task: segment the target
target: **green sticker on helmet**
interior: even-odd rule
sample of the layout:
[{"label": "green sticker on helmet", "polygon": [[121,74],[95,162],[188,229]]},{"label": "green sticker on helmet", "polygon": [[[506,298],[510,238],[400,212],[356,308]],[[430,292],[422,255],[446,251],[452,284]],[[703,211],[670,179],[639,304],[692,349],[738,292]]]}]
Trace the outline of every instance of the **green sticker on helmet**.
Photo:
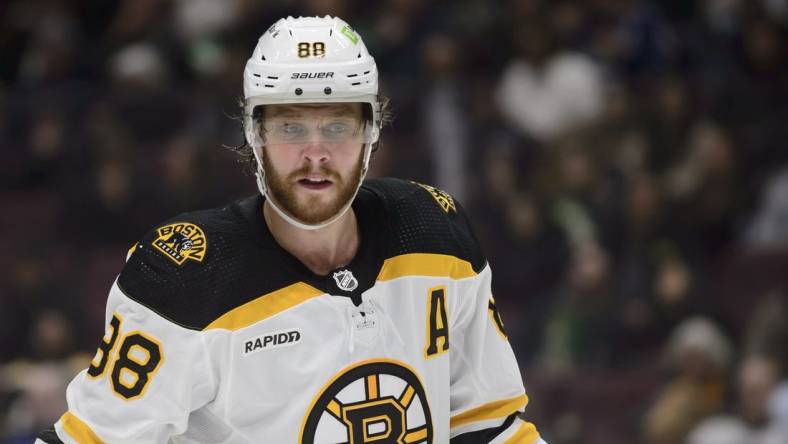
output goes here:
[{"label": "green sticker on helmet", "polygon": [[354,45],[358,43],[359,39],[359,38],[350,27],[346,25],[342,28],[340,32],[348,38]]}]

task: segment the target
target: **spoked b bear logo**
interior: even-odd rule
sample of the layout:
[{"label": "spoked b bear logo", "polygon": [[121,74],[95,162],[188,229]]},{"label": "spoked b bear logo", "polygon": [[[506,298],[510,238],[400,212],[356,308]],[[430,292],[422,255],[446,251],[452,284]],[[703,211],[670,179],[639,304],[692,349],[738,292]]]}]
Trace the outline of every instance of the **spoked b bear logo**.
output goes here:
[{"label": "spoked b bear logo", "polygon": [[302,423],[300,444],[338,443],[357,444],[401,444],[432,443],[433,433],[430,410],[423,385],[414,371],[405,364],[394,360],[380,360],[361,362],[339,372],[316,397]]}]

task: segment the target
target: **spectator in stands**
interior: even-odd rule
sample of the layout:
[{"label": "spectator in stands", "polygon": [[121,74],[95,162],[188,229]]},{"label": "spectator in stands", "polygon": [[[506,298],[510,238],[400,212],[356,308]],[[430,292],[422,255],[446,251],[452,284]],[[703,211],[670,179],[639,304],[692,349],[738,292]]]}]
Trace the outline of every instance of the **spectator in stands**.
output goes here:
[{"label": "spectator in stands", "polygon": [[667,347],[668,367],[672,373],[671,379],[659,393],[646,414],[643,426],[643,438],[650,444],[681,444],[692,429],[702,420],[721,411],[726,391],[726,373],[732,360],[732,350],[727,338],[723,334],[715,323],[706,318],[690,318],[678,326],[674,331]]},{"label": "spectator in stands", "polygon": [[779,249],[788,245],[788,168],[782,168],[774,173],[767,182],[761,195],[758,200],[758,206],[744,234],[743,239],[745,246],[755,250],[770,250]]},{"label": "spectator in stands", "polygon": [[545,323],[544,339],[541,365],[550,372],[570,375],[582,368],[604,368],[608,366],[613,352],[611,345],[611,328],[615,311],[611,288],[611,265],[609,254],[597,244],[588,242],[572,247],[572,259],[564,283],[556,292],[552,306]]},{"label": "spectator in stands", "polygon": [[[737,379],[737,395],[739,406],[735,415],[712,418],[698,425],[689,435],[689,444],[721,443],[725,439],[729,439],[731,443],[764,444],[779,444],[788,442],[788,426],[773,416],[770,407],[770,401],[774,395],[781,373],[778,364],[774,359],[763,356],[750,355],[740,364]],[[717,438],[721,441],[712,441]]]},{"label": "spectator in stands", "polygon": [[460,201],[467,201],[466,185],[469,132],[469,123],[465,111],[466,90],[463,86],[462,71],[461,42],[449,35],[434,34],[427,37],[422,47],[422,55],[426,69],[427,82],[424,91],[422,119],[423,132],[427,138],[433,167],[432,175],[436,186],[449,192]]},{"label": "spectator in stands", "polygon": [[543,142],[549,141],[572,128],[587,123],[599,115],[603,107],[603,85],[601,70],[592,59],[582,53],[557,47],[551,28],[540,22],[517,23],[514,33],[519,56],[510,60],[503,73],[495,92],[501,114],[520,132]]},{"label": "spectator in stands", "polygon": [[45,309],[35,315],[30,341],[33,359],[29,360],[25,359],[14,361],[0,368],[0,379],[7,380],[7,389],[12,395],[7,414],[5,427],[0,426],[0,430],[5,429],[5,438],[12,442],[32,442],[40,429],[57,420],[66,406],[63,393],[74,374],[88,365],[89,358],[84,354],[74,353],[74,341],[75,333],[69,320],[61,313],[53,310]]}]

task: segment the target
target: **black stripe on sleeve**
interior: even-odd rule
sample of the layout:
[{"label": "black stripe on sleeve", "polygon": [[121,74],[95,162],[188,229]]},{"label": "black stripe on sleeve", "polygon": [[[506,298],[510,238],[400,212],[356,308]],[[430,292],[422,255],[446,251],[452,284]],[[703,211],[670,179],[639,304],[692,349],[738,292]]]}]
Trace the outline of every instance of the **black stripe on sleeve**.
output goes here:
[{"label": "black stripe on sleeve", "polygon": [[65,444],[60,439],[53,428],[40,432],[37,437],[37,438],[49,444]]},{"label": "black stripe on sleeve", "polygon": [[450,444],[475,444],[488,443],[494,439],[514,423],[515,419],[522,413],[518,411],[508,416],[504,422],[498,427],[484,429],[462,434],[450,439]]}]

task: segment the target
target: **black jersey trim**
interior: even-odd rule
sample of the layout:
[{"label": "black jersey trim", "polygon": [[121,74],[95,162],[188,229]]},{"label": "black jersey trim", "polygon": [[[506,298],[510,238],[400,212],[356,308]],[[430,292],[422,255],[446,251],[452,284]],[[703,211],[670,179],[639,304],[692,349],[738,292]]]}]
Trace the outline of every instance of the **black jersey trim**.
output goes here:
[{"label": "black jersey trim", "polygon": [[525,393],[521,395],[513,398],[500,400],[487,403],[454,416],[450,417],[450,427],[455,428],[470,423],[488,420],[504,418],[523,409],[528,404],[528,397]]},{"label": "black jersey trim", "polygon": [[37,439],[42,441],[48,444],[64,444],[63,442],[56,433],[53,428],[41,432],[37,435]]},{"label": "black jersey trim", "polygon": [[[479,274],[486,264],[459,202],[447,213],[433,195],[420,185],[394,179],[373,179],[363,184],[353,204],[361,232],[361,244],[352,262],[324,276],[317,275],[277,243],[268,229],[263,214],[264,196],[256,195],[235,202],[223,208],[183,214],[169,221],[184,221],[200,226],[211,240],[204,262],[185,261],[180,267],[148,244],[158,236],[155,229],[138,243],[117,281],[123,294],[167,320],[190,330],[200,331],[210,328],[235,328],[239,325],[259,321],[266,317],[241,315],[245,306],[275,307],[277,302],[260,300],[299,283],[333,296],[349,296],[357,305],[361,300],[360,295],[378,282],[403,276],[435,276],[454,279],[466,278]],[[341,287],[335,276],[352,273],[358,285]]]},{"label": "black jersey trim", "polygon": [[507,417],[503,423],[496,427],[487,428],[461,434],[450,439],[450,444],[468,444],[489,443],[512,425],[517,418],[520,412],[515,412]]}]

